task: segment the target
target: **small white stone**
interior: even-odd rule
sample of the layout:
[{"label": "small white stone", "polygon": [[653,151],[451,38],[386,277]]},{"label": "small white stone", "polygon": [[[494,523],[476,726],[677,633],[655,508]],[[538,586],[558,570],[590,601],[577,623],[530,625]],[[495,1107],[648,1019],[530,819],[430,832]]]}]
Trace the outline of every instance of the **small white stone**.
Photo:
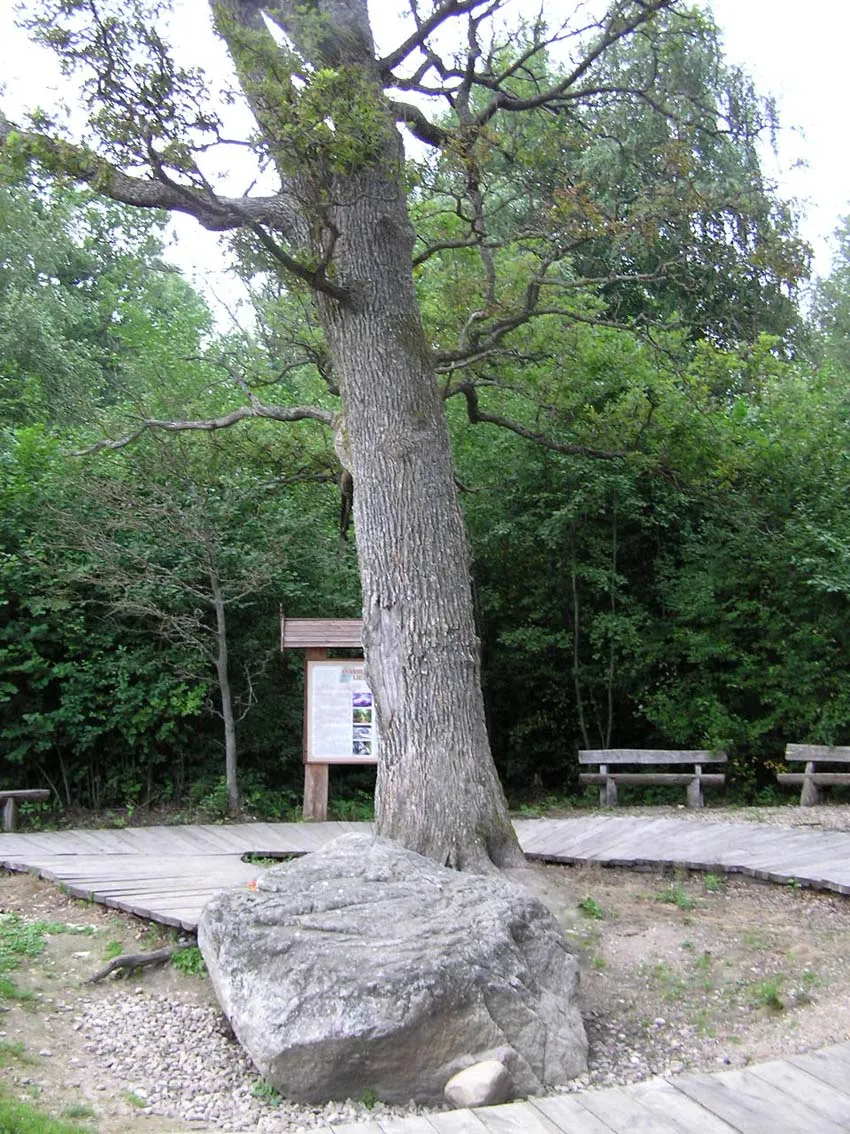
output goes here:
[{"label": "small white stone", "polygon": [[459,1072],[448,1081],[444,1089],[444,1096],[449,1103],[458,1108],[494,1105],[508,1101],[513,1095],[513,1079],[504,1064],[497,1060],[484,1060]]}]

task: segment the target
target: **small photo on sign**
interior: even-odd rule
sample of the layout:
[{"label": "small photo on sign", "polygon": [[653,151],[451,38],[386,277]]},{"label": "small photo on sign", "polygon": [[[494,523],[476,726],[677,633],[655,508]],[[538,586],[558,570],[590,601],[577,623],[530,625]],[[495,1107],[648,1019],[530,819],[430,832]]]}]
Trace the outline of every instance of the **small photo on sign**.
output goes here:
[{"label": "small photo on sign", "polygon": [[353,739],[356,741],[370,741],[372,738],[372,725],[355,725],[353,729]]},{"label": "small photo on sign", "polygon": [[371,724],[372,720],[372,708],[354,708],[352,715],[354,724]]},{"label": "small photo on sign", "polygon": [[363,741],[355,740],[353,743],[353,749],[354,755],[367,756],[371,756],[371,743],[367,741]]},{"label": "small photo on sign", "polygon": [[372,695],[370,691],[366,691],[362,692],[353,692],[352,697],[352,703],[355,708],[359,707],[364,708],[371,708],[373,703],[372,699]]}]

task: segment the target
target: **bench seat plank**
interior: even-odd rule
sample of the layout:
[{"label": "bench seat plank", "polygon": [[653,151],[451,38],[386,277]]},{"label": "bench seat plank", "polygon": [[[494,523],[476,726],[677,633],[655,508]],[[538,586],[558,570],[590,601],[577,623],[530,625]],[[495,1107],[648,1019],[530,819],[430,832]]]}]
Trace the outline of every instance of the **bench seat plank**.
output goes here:
[{"label": "bench seat plank", "polygon": [[616,749],[602,749],[600,750],[579,750],[579,764],[622,764],[655,765],[727,763],[727,753],[708,750]]},{"label": "bench seat plank", "polygon": [[789,761],[810,761],[836,763],[850,763],[850,747],[813,745],[787,744],[785,752],[785,759]]},{"label": "bench seat plank", "polygon": [[696,780],[710,786],[722,786],[725,781],[725,775],[721,773],[662,773],[648,772],[644,773],[610,772],[606,774],[594,773],[580,773],[579,782],[583,785],[601,785],[612,780],[625,786],[660,785],[686,786]]},{"label": "bench seat plank", "polygon": [[813,772],[809,773],[803,772],[799,773],[777,773],[777,779],[780,784],[787,785],[797,785],[802,784],[808,780],[819,786],[842,785],[850,785],[850,773]]}]

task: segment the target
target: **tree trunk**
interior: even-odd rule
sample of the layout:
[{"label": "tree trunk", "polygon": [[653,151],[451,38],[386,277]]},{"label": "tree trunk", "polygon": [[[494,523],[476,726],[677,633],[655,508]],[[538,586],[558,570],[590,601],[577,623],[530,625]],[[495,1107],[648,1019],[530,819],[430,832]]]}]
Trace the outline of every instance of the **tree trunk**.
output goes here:
[{"label": "tree trunk", "polygon": [[339,282],[356,296],[353,305],[322,297],[320,306],[345,409],[337,444],[353,476],[355,528],[364,605],[364,642],[368,677],[376,702],[381,740],[375,813],[378,832],[454,868],[475,870],[518,865],[522,859],[490,752],[480,682],[480,647],[474,623],[468,543],[457,494],[447,425],[414,289],[412,266],[413,235],[401,181],[403,155],[400,140],[393,127],[393,150],[379,169],[366,170],[336,186],[331,220],[339,234],[335,259]]},{"label": "tree trunk", "polygon": [[[447,425],[414,288],[412,258],[414,235],[407,211],[403,146],[380,83],[365,0],[318,0],[306,6],[282,3],[268,10],[312,64],[353,84],[326,113],[340,131],[338,149],[323,156],[318,146],[301,160],[286,139],[273,149],[283,182],[290,186],[315,263],[327,262],[338,297],[318,289],[317,301],[344,407],[336,438],[341,459],[353,475],[355,525],[364,605],[364,643],[369,681],[375,697],[380,736],[376,815],[378,832],[422,854],[459,869],[484,870],[523,862],[490,752],[480,684],[479,644],[474,624],[467,539],[456,490]],[[250,35],[240,43],[226,19],[219,20],[255,113],[269,138],[284,138],[269,98],[268,56],[251,50],[251,36],[264,36],[254,7],[245,0],[213,0],[218,12],[238,10]],[[349,107],[357,91],[358,116],[354,122]]]},{"label": "tree trunk", "polygon": [[214,569],[210,569],[210,581],[216,620],[216,649],[215,664],[220,696],[225,745],[225,772],[227,799],[227,815],[233,819],[241,813],[241,803],[238,786],[236,732],[229,675],[228,643],[225,605],[219,578]]}]

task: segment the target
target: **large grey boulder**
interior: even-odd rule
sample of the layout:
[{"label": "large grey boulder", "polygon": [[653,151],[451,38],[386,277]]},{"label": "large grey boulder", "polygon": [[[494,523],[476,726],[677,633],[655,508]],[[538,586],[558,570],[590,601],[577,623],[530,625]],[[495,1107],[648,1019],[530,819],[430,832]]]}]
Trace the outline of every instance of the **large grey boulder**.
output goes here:
[{"label": "large grey boulder", "polygon": [[290,1099],[309,1102],[358,1096],[367,1088],[386,1101],[440,1102],[446,1082],[459,1070],[498,1051],[509,1064],[516,1094],[528,1094],[567,1080],[585,1070],[587,1043],[577,1006],[578,965],[555,919],[529,891],[497,875],[480,876],[454,872],[382,838],[348,834],[321,851],[269,870],[258,880],[256,891],[231,890],[214,898],[203,910],[198,938],[218,999],[234,1031],[264,1078]]}]

